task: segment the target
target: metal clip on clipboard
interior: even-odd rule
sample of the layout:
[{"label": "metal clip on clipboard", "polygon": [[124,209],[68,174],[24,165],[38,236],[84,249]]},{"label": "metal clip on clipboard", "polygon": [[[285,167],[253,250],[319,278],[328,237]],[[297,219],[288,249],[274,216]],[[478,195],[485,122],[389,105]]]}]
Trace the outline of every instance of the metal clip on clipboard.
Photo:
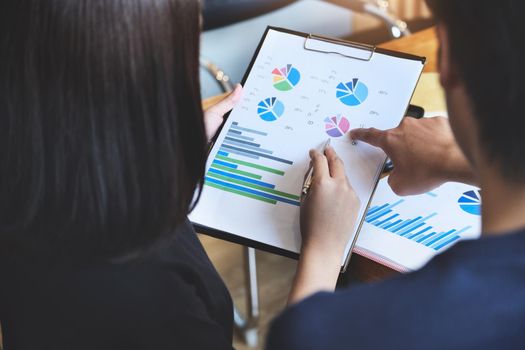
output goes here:
[{"label": "metal clip on clipboard", "polygon": [[349,58],[365,61],[370,61],[372,58],[376,50],[376,46],[357,43],[336,39],[310,34],[305,38],[304,49],[306,50],[323,53],[328,53],[337,54]]}]

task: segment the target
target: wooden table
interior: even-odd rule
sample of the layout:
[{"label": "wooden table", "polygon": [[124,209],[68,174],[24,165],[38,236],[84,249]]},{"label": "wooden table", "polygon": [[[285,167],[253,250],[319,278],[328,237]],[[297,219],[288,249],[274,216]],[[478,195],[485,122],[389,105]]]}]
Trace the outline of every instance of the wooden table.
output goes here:
[{"label": "wooden table", "polygon": [[383,48],[404,52],[426,57],[427,59],[424,72],[437,72],[437,59],[438,43],[434,27],[416,33],[410,36],[390,41],[380,45],[379,46]]},{"label": "wooden table", "polygon": [[[388,49],[400,51],[426,57],[427,59],[424,72],[437,72],[437,62],[436,57],[438,45],[435,28],[424,30],[407,37],[390,41],[378,46]],[[382,279],[396,273],[396,271],[356,254],[352,256],[348,271],[348,278],[355,279],[362,281],[374,281]],[[224,95],[219,95],[202,101],[205,109],[212,105],[224,97]]]}]

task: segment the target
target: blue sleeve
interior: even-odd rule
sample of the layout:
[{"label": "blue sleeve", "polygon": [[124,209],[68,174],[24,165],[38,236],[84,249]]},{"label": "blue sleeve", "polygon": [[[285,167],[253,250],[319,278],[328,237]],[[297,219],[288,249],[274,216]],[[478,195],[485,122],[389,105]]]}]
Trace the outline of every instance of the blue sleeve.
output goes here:
[{"label": "blue sleeve", "polygon": [[330,326],[326,324],[322,324],[321,319],[316,317],[320,313],[319,307],[323,308],[323,296],[328,296],[332,293],[318,293],[304,301],[289,308],[272,322],[266,345],[266,350],[297,350],[324,349],[326,345],[326,341],[325,337],[329,335]]},{"label": "blue sleeve", "polygon": [[423,269],[413,273],[396,277],[376,284],[360,285],[330,293],[318,293],[283,311],[272,324],[267,338],[267,350],[303,350],[324,349],[337,350],[394,349],[415,350],[524,348],[525,340],[523,336],[525,308],[523,273],[525,267],[506,266],[500,257],[489,265],[485,263],[487,254],[481,257],[475,256],[469,261],[459,259],[469,253],[455,248],[454,253],[438,257]]}]

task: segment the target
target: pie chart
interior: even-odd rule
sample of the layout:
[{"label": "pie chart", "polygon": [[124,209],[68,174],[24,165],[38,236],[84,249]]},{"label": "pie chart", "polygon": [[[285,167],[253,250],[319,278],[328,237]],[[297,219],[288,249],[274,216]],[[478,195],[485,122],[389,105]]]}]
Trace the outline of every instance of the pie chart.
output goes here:
[{"label": "pie chart", "polygon": [[481,199],[480,192],[472,190],[466,192],[459,198],[458,203],[461,209],[466,212],[473,215],[481,215]]},{"label": "pie chart", "polygon": [[276,89],[280,91],[287,91],[291,90],[299,83],[301,75],[299,71],[289,63],[287,66],[280,69],[276,68],[272,71],[273,77],[273,84]]},{"label": "pie chart", "polygon": [[339,83],[336,89],[336,97],[344,104],[350,106],[358,106],[366,100],[368,96],[368,87],[362,82],[358,78],[354,78],[352,81],[345,83]]},{"label": "pie chart", "polygon": [[350,128],[350,124],[347,118],[343,116],[337,115],[339,116],[328,117],[324,120],[325,124],[325,130],[327,134],[331,137],[340,137],[347,133]]},{"label": "pie chart", "polygon": [[266,121],[274,121],[281,117],[284,113],[285,108],[284,104],[275,97],[267,98],[259,103],[257,112],[260,118]]}]

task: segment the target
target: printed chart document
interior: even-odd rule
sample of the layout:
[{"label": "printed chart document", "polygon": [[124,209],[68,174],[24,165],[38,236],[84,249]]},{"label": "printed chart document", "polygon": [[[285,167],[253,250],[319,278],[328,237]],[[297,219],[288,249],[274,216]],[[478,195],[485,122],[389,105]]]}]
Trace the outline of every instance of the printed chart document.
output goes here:
[{"label": "printed chart document", "polygon": [[[422,267],[435,256],[445,251],[461,240],[478,239],[481,234],[481,195],[478,187],[457,183],[447,183],[432,191],[424,194],[412,196],[400,197],[393,192],[388,184],[388,176],[380,180],[366,216],[353,252],[363,256],[401,272],[408,272],[416,270]],[[445,111],[439,112],[428,112],[424,117],[441,116],[448,116]]]},{"label": "printed chart document", "polygon": [[346,264],[352,247],[377,184],[386,156],[381,149],[360,142],[354,145],[347,134],[352,128],[369,127],[384,129],[396,127],[403,117],[424,65],[424,58],[378,49],[354,45],[275,28],[268,28],[255,55],[244,81],[244,97],[227,118],[210,153],[206,167],[206,177],[201,199],[189,218],[200,232],[289,256],[297,257],[301,244],[299,217],[300,195],[305,174],[309,166],[309,149],[319,148],[331,137],[331,144],[345,163],[347,175],[362,202],[357,223],[341,266]]},{"label": "printed chart document", "polygon": [[435,190],[421,195],[402,197],[397,196],[391,189],[387,182],[389,178],[383,178],[379,183],[353,251],[358,254],[402,272],[408,272],[416,270],[422,267],[436,255],[444,251],[459,241],[479,238],[481,231],[481,198],[479,190],[473,186],[457,183],[447,183]]}]

